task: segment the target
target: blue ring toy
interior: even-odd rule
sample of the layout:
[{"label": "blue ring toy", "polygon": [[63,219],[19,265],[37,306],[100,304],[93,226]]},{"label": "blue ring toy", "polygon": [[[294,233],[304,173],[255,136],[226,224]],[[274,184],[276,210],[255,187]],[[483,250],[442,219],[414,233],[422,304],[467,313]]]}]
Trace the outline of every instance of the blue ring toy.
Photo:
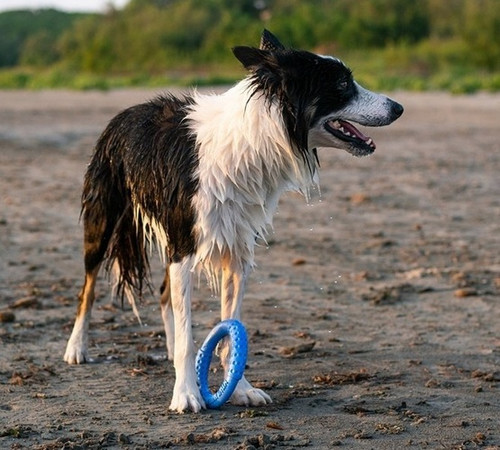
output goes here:
[{"label": "blue ring toy", "polygon": [[[230,397],[234,391],[238,382],[242,378],[246,364],[248,347],[246,330],[244,326],[240,321],[233,319],[230,319],[219,322],[208,335],[198,353],[196,359],[196,371],[200,392],[206,404],[207,408],[215,409],[221,407]],[[216,393],[213,394],[208,386],[208,375],[213,353],[218,343],[228,335],[230,339],[229,369],[224,380]]]}]

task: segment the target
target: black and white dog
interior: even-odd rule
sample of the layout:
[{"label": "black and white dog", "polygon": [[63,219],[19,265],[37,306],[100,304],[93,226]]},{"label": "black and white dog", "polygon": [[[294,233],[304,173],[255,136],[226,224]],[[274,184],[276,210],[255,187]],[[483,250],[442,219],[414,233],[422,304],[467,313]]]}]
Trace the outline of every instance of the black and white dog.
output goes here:
[{"label": "black and white dog", "polygon": [[[265,235],[270,226],[281,194],[288,190],[307,191],[316,181],[318,165],[316,149],[322,147],[343,149],[357,156],[370,155],[375,149],[375,143],[348,121],[368,126],[388,125],[403,114],[403,107],[387,97],[368,91],[355,82],[349,69],[339,59],[286,48],[272,34],[264,30],[259,48],[240,46],[233,49],[234,54],[249,72],[249,76],[221,95],[204,95],[197,93],[180,98],[167,95],[127,109],[113,118],[99,139],[85,177],[82,198],[85,276],[74,326],[64,358],[69,365],[88,362],[88,331],[96,279],[102,263],[117,276],[117,293],[132,299],[149,281],[148,247],[156,246],[166,266],[161,298],[161,308],[167,340],[168,357],[174,361],[176,377],[170,409],[181,412],[191,410],[196,412],[205,407],[196,382],[190,308],[194,272],[204,270],[214,289],[221,291],[221,319],[239,318],[246,281],[253,264],[256,239]],[[260,405],[272,402],[268,395],[242,378],[230,400],[236,405]],[[226,345],[220,352],[222,364],[227,370],[229,350]]]}]

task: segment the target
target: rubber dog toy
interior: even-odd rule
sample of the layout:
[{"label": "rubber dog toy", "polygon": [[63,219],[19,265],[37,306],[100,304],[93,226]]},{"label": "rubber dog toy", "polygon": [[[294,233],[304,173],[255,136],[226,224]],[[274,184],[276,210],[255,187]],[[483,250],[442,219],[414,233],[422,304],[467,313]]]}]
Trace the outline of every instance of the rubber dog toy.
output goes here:
[{"label": "rubber dog toy", "polygon": [[[230,397],[234,391],[238,382],[242,378],[246,364],[248,347],[246,330],[244,326],[240,321],[233,319],[229,319],[220,322],[214,327],[205,340],[197,355],[195,364],[200,392],[206,404],[207,408],[215,409],[221,407]],[[229,336],[230,345],[229,368],[226,375],[217,392],[212,393],[208,385],[208,375],[213,353],[218,343],[226,336]]]}]

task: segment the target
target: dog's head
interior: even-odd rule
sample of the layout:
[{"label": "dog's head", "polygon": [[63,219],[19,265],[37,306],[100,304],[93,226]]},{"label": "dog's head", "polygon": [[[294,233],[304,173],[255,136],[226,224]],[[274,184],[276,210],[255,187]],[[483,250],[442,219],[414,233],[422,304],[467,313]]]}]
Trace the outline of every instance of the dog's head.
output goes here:
[{"label": "dog's head", "polygon": [[317,147],[330,147],[344,149],[356,156],[370,155],[375,149],[375,143],[355,127],[351,122],[367,126],[381,126],[390,124],[403,114],[403,106],[385,96],[367,90],[354,81],[351,71],[337,58],[319,55],[309,52],[285,48],[277,38],[268,31],[264,30],[259,48],[241,46],[233,48],[234,54],[251,73],[253,94],[263,94],[270,104],[277,104],[282,111],[286,127],[291,140],[301,150],[311,150]]}]

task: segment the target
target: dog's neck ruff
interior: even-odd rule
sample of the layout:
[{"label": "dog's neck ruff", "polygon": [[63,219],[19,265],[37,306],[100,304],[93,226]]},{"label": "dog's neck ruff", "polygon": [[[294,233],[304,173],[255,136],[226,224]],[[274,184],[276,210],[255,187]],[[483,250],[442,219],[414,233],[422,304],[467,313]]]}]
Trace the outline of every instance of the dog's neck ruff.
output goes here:
[{"label": "dog's neck ruff", "polygon": [[205,269],[213,285],[217,288],[217,274],[221,266],[221,259],[229,257],[244,264],[253,265],[255,240],[264,237],[268,228],[272,225],[272,217],[276,209],[280,195],[287,190],[298,190],[308,197],[309,187],[316,183],[316,161],[312,153],[309,161],[300,157],[286,131],[279,105],[257,92],[252,95],[253,88],[249,79],[245,79],[220,96],[195,94],[194,103],[186,118],[196,139],[199,162],[197,174],[199,186],[193,202],[196,213],[195,231],[197,238],[197,253],[195,263]]}]

